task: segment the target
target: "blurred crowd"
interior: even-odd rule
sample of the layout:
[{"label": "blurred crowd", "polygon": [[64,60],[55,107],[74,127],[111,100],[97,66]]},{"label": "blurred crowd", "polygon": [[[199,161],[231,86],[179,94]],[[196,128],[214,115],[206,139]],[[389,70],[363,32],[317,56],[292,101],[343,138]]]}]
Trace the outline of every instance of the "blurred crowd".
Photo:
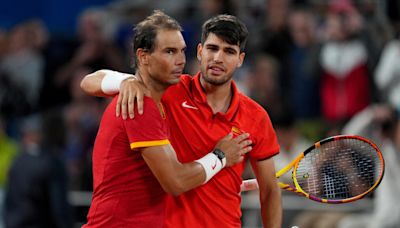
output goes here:
[{"label": "blurred crowd", "polygon": [[[85,9],[79,17],[75,35],[65,36],[50,33],[42,20],[33,18],[16,25],[11,30],[0,29],[0,190],[0,198],[4,198],[4,216],[7,227],[24,227],[16,225],[12,219],[15,214],[14,205],[20,203],[12,197],[21,197],[10,193],[28,186],[38,185],[37,191],[47,192],[49,196],[37,196],[46,201],[43,207],[54,214],[54,219],[46,227],[69,227],[68,210],[67,200],[63,195],[67,190],[88,191],[92,190],[91,169],[91,151],[101,116],[108,99],[89,97],[81,91],[79,84],[84,75],[99,69],[110,69],[132,73],[131,35],[133,26],[156,9],[162,9],[181,23],[187,46],[187,73],[194,74],[199,70],[196,55],[196,47],[200,39],[202,23],[211,16],[223,13],[236,15],[247,24],[250,34],[247,46],[245,63],[237,72],[234,79],[241,91],[255,100],[268,111],[277,133],[282,150],[275,159],[277,171],[313,142],[327,136],[345,133],[362,135],[376,141],[390,161],[387,165],[387,177],[374,196],[374,208],[381,211],[376,217],[387,222],[388,226],[368,224],[372,227],[400,227],[400,220],[387,221],[382,210],[400,217],[400,199],[396,194],[400,189],[400,182],[395,178],[400,160],[400,2],[395,0],[253,0],[248,1],[232,0],[185,0],[143,1],[118,0],[101,7]],[[353,222],[351,217],[340,215],[340,220],[335,218],[332,227],[368,227]],[[296,220],[306,225],[299,227],[328,227]],[[30,177],[36,181],[20,180],[21,176]],[[25,195],[31,194],[32,189],[26,189]],[[392,204],[385,207],[385,202],[391,200]],[[25,205],[26,210],[37,210]]]}]

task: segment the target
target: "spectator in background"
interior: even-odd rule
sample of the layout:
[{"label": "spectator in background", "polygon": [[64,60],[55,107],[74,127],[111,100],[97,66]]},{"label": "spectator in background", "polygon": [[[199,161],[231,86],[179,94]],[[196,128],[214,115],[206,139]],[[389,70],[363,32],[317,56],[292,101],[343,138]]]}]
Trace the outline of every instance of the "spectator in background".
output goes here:
[{"label": "spectator in background", "polygon": [[373,200],[374,204],[373,212],[347,216],[339,222],[338,228],[395,228],[400,226],[400,180],[397,175],[400,171],[400,117],[392,107],[380,104],[381,105],[372,105],[353,117],[343,130],[343,134],[357,134],[373,140],[380,148],[385,160],[385,175],[380,185],[375,191]]},{"label": "spectator in background", "polygon": [[373,70],[376,66],[383,48],[388,41],[393,38],[393,32],[391,28],[390,23],[387,16],[384,11],[383,6],[390,7],[394,6],[389,2],[399,2],[397,1],[387,0],[383,1],[366,0],[362,1],[354,1],[362,17],[363,23],[362,28],[360,32],[360,37],[366,45],[366,48],[368,52],[368,65],[370,70]]},{"label": "spectator in background", "polygon": [[[14,27],[9,34],[7,50],[2,59],[0,59],[0,72],[5,76],[11,87],[15,88],[23,92],[23,97],[27,102],[28,108],[25,108],[24,112],[18,114],[28,114],[33,110],[38,110],[39,92],[42,86],[43,78],[44,61],[42,55],[36,50],[34,44],[30,41],[32,41],[28,22],[24,22]],[[13,94],[5,94],[10,96]]]},{"label": "spectator in background", "polygon": [[27,32],[29,35],[29,39],[32,48],[39,52],[43,51],[42,50],[47,44],[49,40],[49,33],[46,27],[42,21],[38,19],[33,19],[26,22],[26,26]]},{"label": "spectator in background", "polygon": [[30,105],[27,99],[26,94],[19,86],[12,82],[11,78],[0,70],[0,112],[4,121],[4,128],[11,138],[18,138],[18,123],[14,120],[30,112]]},{"label": "spectator in background", "polygon": [[29,115],[31,112],[39,110],[39,99],[43,81],[44,61],[42,54],[36,48],[35,37],[32,33],[32,21],[25,21],[13,27],[9,33],[4,32],[0,37],[0,111],[4,118],[7,132],[10,137],[15,138],[19,138],[18,127],[18,118],[24,115]]},{"label": "spectator in background", "polygon": [[367,63],[368,55],[365,45],[358,37],[360,31],[362,27],[362,20],[357,10],[351,5],[350,1],[344,0],[339,1],[332,1],[330,5],[330,11],[327,16],[326,21],[326,37],[327,41],[323,44],[320,59],[320,63],[322,68],[321,89],[321,100],[323,117],[329,122],[333,124],[340,123],[346,121],[359,111],[366,107],[370,101],[370,87]]},{"label": "spectator in background", "polygon": [[[69,61],[59,68],[55,75],[54,82],[56,87],[63,90],[68,94],[69,83],[71,82],[75,70],[80,67],[89,67],[95,70],[106,68],[116,70],[126,70],[128,65],[123,57],[121,50],[117,46],[111,38],[107,36],[105,25],[107,20],[111,20],[110,14],[103,10],[99,9],[89,9],[84,11],[80,17],[78,23],[79,46]],[[68,102],[71,98],[69,95]]]},{"label": "spectator in background", "polygon": [[261,15],[263,16],[261,21],[259,22],[260,26],[254,29],[254,36],[251,36],[249,40],[249,49],[250,53],[261,53],[273,56],[277,61],[280,67],[278,73],[278,84],[282,91],[287,91],[288,87],[288,80],[289,68],[284,66],[288,66],[288,57],[291,46],[291,38],[289,33],[287,20],[289,12],[290,2],[289,0],[269,0],[265,2],[264,10]]},{"label": "spectator in background", "polygon": [[6,134],[5,127],[2,117],[0,115],[0,227],[3,227],[3,206],[4,194],[4,190],[7,180],[6,181],[9,168],[18,150],[18,146],[17,143]]},{"label": "spectator in background", "polygon": [[291,42],[288,30],[287,17],[289,13],[290,1],[286,0],[269,0],[271,1],[266,1],[263,21],[261,21],[261,27],[258,28],[259,30],[256,35],[252,39],[253,43],[252,47],[254,50],[252,51],[261,51],[269,54],[277,58],[280,63],[284,62],[290,49]]},{"label": "spectator in background", "polygon": [[289,89],[290,87],[289,97],[290,107],[293,112],[295,120],[309,120],[320,116],[319,82],[320,76],[318,58],[320,47],[316,39],[316,22],[314,16],[307,9],[297,8],[290,12],[289,19],[289,31],[293,41],[293,45],[289,54]]},{"label": "spectator in background", "polygon": [[[30,28],[34,45],[37,50],[41,52],[45,60],[43,85],[40,94],[40,101],[39,105],[41,110],[50,109],[64,104],[69,101],[69,94],[67,90],[68,86],[67,83],[60,85],[56,83],[56,74],[63,65],[70,60],[76,47],[75,37],[58,36],[57,34],[50,34],[45,24],[42,21],[34,20],[29,23],[31,24]],[[57,97],[53,95],[57,93]]]},{"label": "spectator in background", "polygon": [[70,178],[70,189],[77,190],[92,190],[92,171],[91,161],[93,145],[93,142],[96,136],[101,116],[105,106],[105,102],[94,97],[86,96],[80,88],[80,82],[84,76],[92,72],[92,69],[85,67],[79,67],[73,71],[69,90],[72,98],[70,103],[65,106],[63,112],[66,123],[66,143],[64,153]]},{"label": "spectator in background", "polygon": [[400,40],[396,39],[388,43],[385,47],[383,51],[382,55],[375,72],[374,78],[383,100],[388,102],[394,107],[398,110],[400,110],[400,66],[399,62],[400,58]]},{"label": "spectator in background", "polygon": [[206,0],[202,1],[199,1],[200,9],[201,12],[203,12],[203,20],[210,18],[219,14],[229,14],[234,15],[236,12],[236,6],[234,1],[230,0]]},{"label": "spectator in background", "polygon": [[0,189],[2,189],[6,183],[6,178],[11,162],[16,154],[17,154],[18,147],[17,143],[6,134],[5,127],[3,120],[0,115]]},{"label": "spectator in background", "polygon": [[248,90],[247,94],[259,104],[268,112],[271,117],[272,121],[279,116],[282,115],[286,104],[283,98],[281,87],[279,85],[279,64],[274,57],[268,55],[260,54],[255,57],[254,64],[252,67],[250,75],[246,77],[248,86]]},{"label": "spectator in background", "polygon": [[[400,58],[400,12],[397,12],[397,15],[392,15],[392,25],[393,29],[396,34],[395,38],[386,44],[384,48],[374,74],[374,80],[377,86],[380,95],[382,100],[388,103],[393,107],[399,111],[400,111],[400,66],[399,62]],[[397,3],[392,1],[392,4],[396,3],[398,8],[400,8],[400,4],[398,1]]]},{"label": "spectator in background", "polygon": [[63,122],[59,112],[46,114],[43,119],[43,124],[38,116],[28,118],[24,123],[22,127],[22,149],[20,153],[13,162],[8,177],[8,184],[6,188],[6,192],[4,213],[5,223],[7,228],[23,228],[27,227],[48,228],[68,228],[72,227],[70,209],[67,200],[67,180],[65,167],[60,157],[60,151],[64,143]]}]

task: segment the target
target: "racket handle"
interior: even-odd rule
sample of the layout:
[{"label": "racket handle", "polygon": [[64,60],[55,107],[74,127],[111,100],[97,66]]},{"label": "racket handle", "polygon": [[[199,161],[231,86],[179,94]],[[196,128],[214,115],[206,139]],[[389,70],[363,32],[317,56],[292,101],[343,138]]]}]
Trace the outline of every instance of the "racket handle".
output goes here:
[{"label": "racket handle", "polygon": [[248,180],[244,180],[241,185],[240,188],[241,188],[241,192],[246,191],[255,190],[259,188],[258,185],[258,183],[256,179],[252,179]]}]

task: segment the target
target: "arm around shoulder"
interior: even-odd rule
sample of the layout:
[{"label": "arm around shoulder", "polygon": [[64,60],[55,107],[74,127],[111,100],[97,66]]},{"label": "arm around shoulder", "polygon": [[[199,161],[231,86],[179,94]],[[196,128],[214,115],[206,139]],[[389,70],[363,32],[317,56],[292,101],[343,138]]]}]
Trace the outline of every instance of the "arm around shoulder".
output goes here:
[{"label": "arm around shoulder", "polygon": [[115,71],[102,69],[90,74],[86,75],[81,82],[80,86],[83,91],[89,95],[103,97],[112,96],[118,93],[121,82],[126,79],[135,77],[134,75],[122,73]]}]

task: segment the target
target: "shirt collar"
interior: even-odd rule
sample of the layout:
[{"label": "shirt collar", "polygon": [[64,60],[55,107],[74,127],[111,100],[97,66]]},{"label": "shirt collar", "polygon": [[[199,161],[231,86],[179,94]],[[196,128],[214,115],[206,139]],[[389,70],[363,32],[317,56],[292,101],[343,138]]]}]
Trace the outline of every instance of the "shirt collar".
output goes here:
[{"label": "shirt collar", "polygon": [[[240,98],[240,93],[237,88],[233,80],[231,82],[231,88],[233,93],[231,103],[226,113],[225,114],[221,113],[216,113],[218,114],[225,117],[227,120],[232,121],[233,118],[237,112],[239,105],[240,101],[239,96]],[[209,106],[207,102],[207,98],[204,90],[201,85],[200,80],[200,74],[202,73],[198,72],[194,77],[193,95],[195,100],[198,102],[206,104],[210,109],[211,110],[213,110]]]}]

